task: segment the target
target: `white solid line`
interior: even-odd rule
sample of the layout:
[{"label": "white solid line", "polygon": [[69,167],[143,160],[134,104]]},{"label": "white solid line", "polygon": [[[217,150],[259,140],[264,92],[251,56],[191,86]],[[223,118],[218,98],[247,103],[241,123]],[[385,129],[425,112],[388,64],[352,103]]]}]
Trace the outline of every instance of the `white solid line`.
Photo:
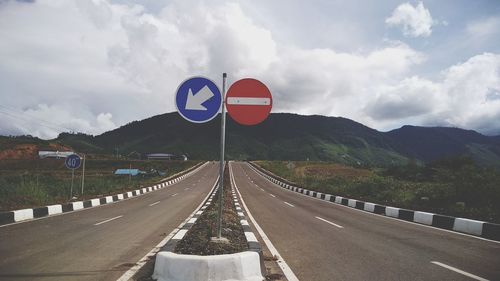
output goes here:
[{"label": "white solid line", "polygon": [[435,261],[431,261],[431,263],[445,268],[450,270],[461,274],[476,280],[483,281],[488,281],[488,279],[485,279],[475,275],[461,270],[445,264]]},{"label": "white solid line", "polygon": [[404,223],[431,229],[433,230],[445,232],[452,234],[463,236],[488,242],[491,242],[496,244],[500,244],[500,241],[497,241],[481,237],[449,230],[435,227],[410,221],[403,220],[370,212],[354,208],[333,202],[328,201],[314,197],[308,196],[298,192],[283,188],[275,183],[271,182],[270,180],[266,178],[258,172],[249,164],[247,164],[254,173],[266,180],[273,185],[281,190],[300,196],[310,199],[319,201],[324,203],[329,204],[364,214],[378,217],[384,219],[392,220],[397,222]]},{"label": "white solid line", "polygon": [[153,206],[160,203],[160,201],[157,201],[157,202],[150,204],[149,205],[149,206]]},{"label": "white solid line", "polygon": [[270,99],[270,98],[247,97],[228,97],[227,100],[227,104],[230,105],[270,105],[271,100]]},{"label": "white solid line", "polygon": [[343,228],[343,226],[336,224],[320,217],[316,216],[315,218],[319,220],[323,221],[327,223],[337,227],[339,228]]},{"label": "white solid line", "polygon": [[124,216],[122,215],[115,217],[101,222],[94,224],[95,226],[109,222],[122,217]]},{"label": "white solid line", "polygon": [[294,207],[294,205],[289,203],[285,201],[283,202],[291,207]]},{"label": "white solid line", "polygon": [[117,281],[127,281],[131,279],[147,262],[151,258],[159,252],[163,246],[167,244],[167,243],[186,223],[193,217],[195,213],[203,204],[213,191],[219,178],[218,176],[211,190],[197,208],[191,213],[189,217],[176,228],[166,237],[159,243],[149,252],[143,257],[131,268],[122,275]]},{"label": "white solid line", "polygon": [[172,197],[178,195],[178,193],[174,193],[176,194],[171,195]]},{"label": "white solid line", "polygon": [[272,194],[269,195],[275,198],[276,196]]},{"label": "white solid line", "polygon": [[231,178],[237,193],[238,193],[242,204],[246,212],[248,217],[251,221],[264,242],[269,250],[273,256],[277,257],[277,262],[279,266],[282,270],[284,274],[288,281],[299,281],[299,280],[285,261],[281,256],[270,240],[256,221],[253,217],[246,205],[236,184],[232,170],[232,166],[230,161],[229,166],[230,178]]}]

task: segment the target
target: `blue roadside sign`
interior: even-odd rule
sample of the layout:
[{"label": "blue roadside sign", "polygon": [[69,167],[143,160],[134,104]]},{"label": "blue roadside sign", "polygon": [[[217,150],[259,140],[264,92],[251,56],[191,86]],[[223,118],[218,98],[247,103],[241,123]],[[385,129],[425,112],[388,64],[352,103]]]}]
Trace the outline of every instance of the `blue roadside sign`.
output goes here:
[{"label": "blue roadside sign", "polygon": [[73,155],[69,155],[65,160],[65,164],[68,169],[77,169],[80,167],[81,163],[81,157],[76,154],[71,154]]},{"label": "blue roadside sign", "polygon": [[222,102],[222,96],[220,91],[216,84],[210,79],[203,77],[193,77],[186,80],[178,87],[175,98],[175,104],[180,115],[187,120],[194,123],[204,123],[213,119],[219,112]]}]

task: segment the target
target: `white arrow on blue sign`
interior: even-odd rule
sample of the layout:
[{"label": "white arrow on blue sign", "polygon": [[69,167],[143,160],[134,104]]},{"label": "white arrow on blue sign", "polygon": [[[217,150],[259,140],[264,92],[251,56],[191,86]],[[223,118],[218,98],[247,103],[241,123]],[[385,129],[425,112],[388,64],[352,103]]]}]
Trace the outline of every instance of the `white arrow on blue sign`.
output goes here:
[{"label": "white arrow on blue sign", "polygon": [[69,155],[65,160],[65,164],[68,169],[77,169],[80,167],[81,163],[81,157],[76,154],[71,154],[73,155]]},{"label": "white arrow on blue sign", "polygon": [[220,91],[216,84],[210,79],[203,77],[193,77],[186,80],[178,87],[175,98],[175,104],[180,115],[188,121],[196,123],[204,123],[213,119],[218,113],[222,103],[222,96]]}]

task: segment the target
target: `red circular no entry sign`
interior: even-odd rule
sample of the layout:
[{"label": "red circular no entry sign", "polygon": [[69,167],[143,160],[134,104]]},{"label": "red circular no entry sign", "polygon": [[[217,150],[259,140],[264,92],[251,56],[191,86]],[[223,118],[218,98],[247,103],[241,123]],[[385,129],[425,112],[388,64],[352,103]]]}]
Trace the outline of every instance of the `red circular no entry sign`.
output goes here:
[{"label": "red circular no entry sign", "polygon": [[225,101],[226,107],[229,114],[236,122],[242,125],[255,125],[264,121],[268,116],[272,108],[272,96],[268,88],[261,82],[255,79],[247,78],[238,81],[232,84],[227,93]]}]

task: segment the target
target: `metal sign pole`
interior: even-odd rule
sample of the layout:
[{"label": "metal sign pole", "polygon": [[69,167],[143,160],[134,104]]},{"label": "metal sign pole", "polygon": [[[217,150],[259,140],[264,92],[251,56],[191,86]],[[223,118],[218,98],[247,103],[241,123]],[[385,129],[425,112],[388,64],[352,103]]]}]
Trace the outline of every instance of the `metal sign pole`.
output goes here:
[{"label": "metal sign pole", "polygon": [[82,178],[81,194],[82,198],[83,197],[84,189],[85,171],[85,161],[86,163],[85,153],[83,156],[83,163]]},{"label": "metal sign pole", "polygon": [[224,97],[225,99],[225,89],[227,74],[223,73],[222,97],[221,123],[221,133],[220,156],[220,174],[219,197],[219,203],[218,220],[217,237],[221,239],[222,223],[223,204],[224,174],[224,168],[225,164],[224,160],[225,138],[225,118],[226,120]]},{"label": "metal sign pole", "polygon": [[73,192],[74,176],[74,170],[76,169],[72,169],[72,178],[71,183],[70,196],[70,200],[71,200],[73,196]]}]

